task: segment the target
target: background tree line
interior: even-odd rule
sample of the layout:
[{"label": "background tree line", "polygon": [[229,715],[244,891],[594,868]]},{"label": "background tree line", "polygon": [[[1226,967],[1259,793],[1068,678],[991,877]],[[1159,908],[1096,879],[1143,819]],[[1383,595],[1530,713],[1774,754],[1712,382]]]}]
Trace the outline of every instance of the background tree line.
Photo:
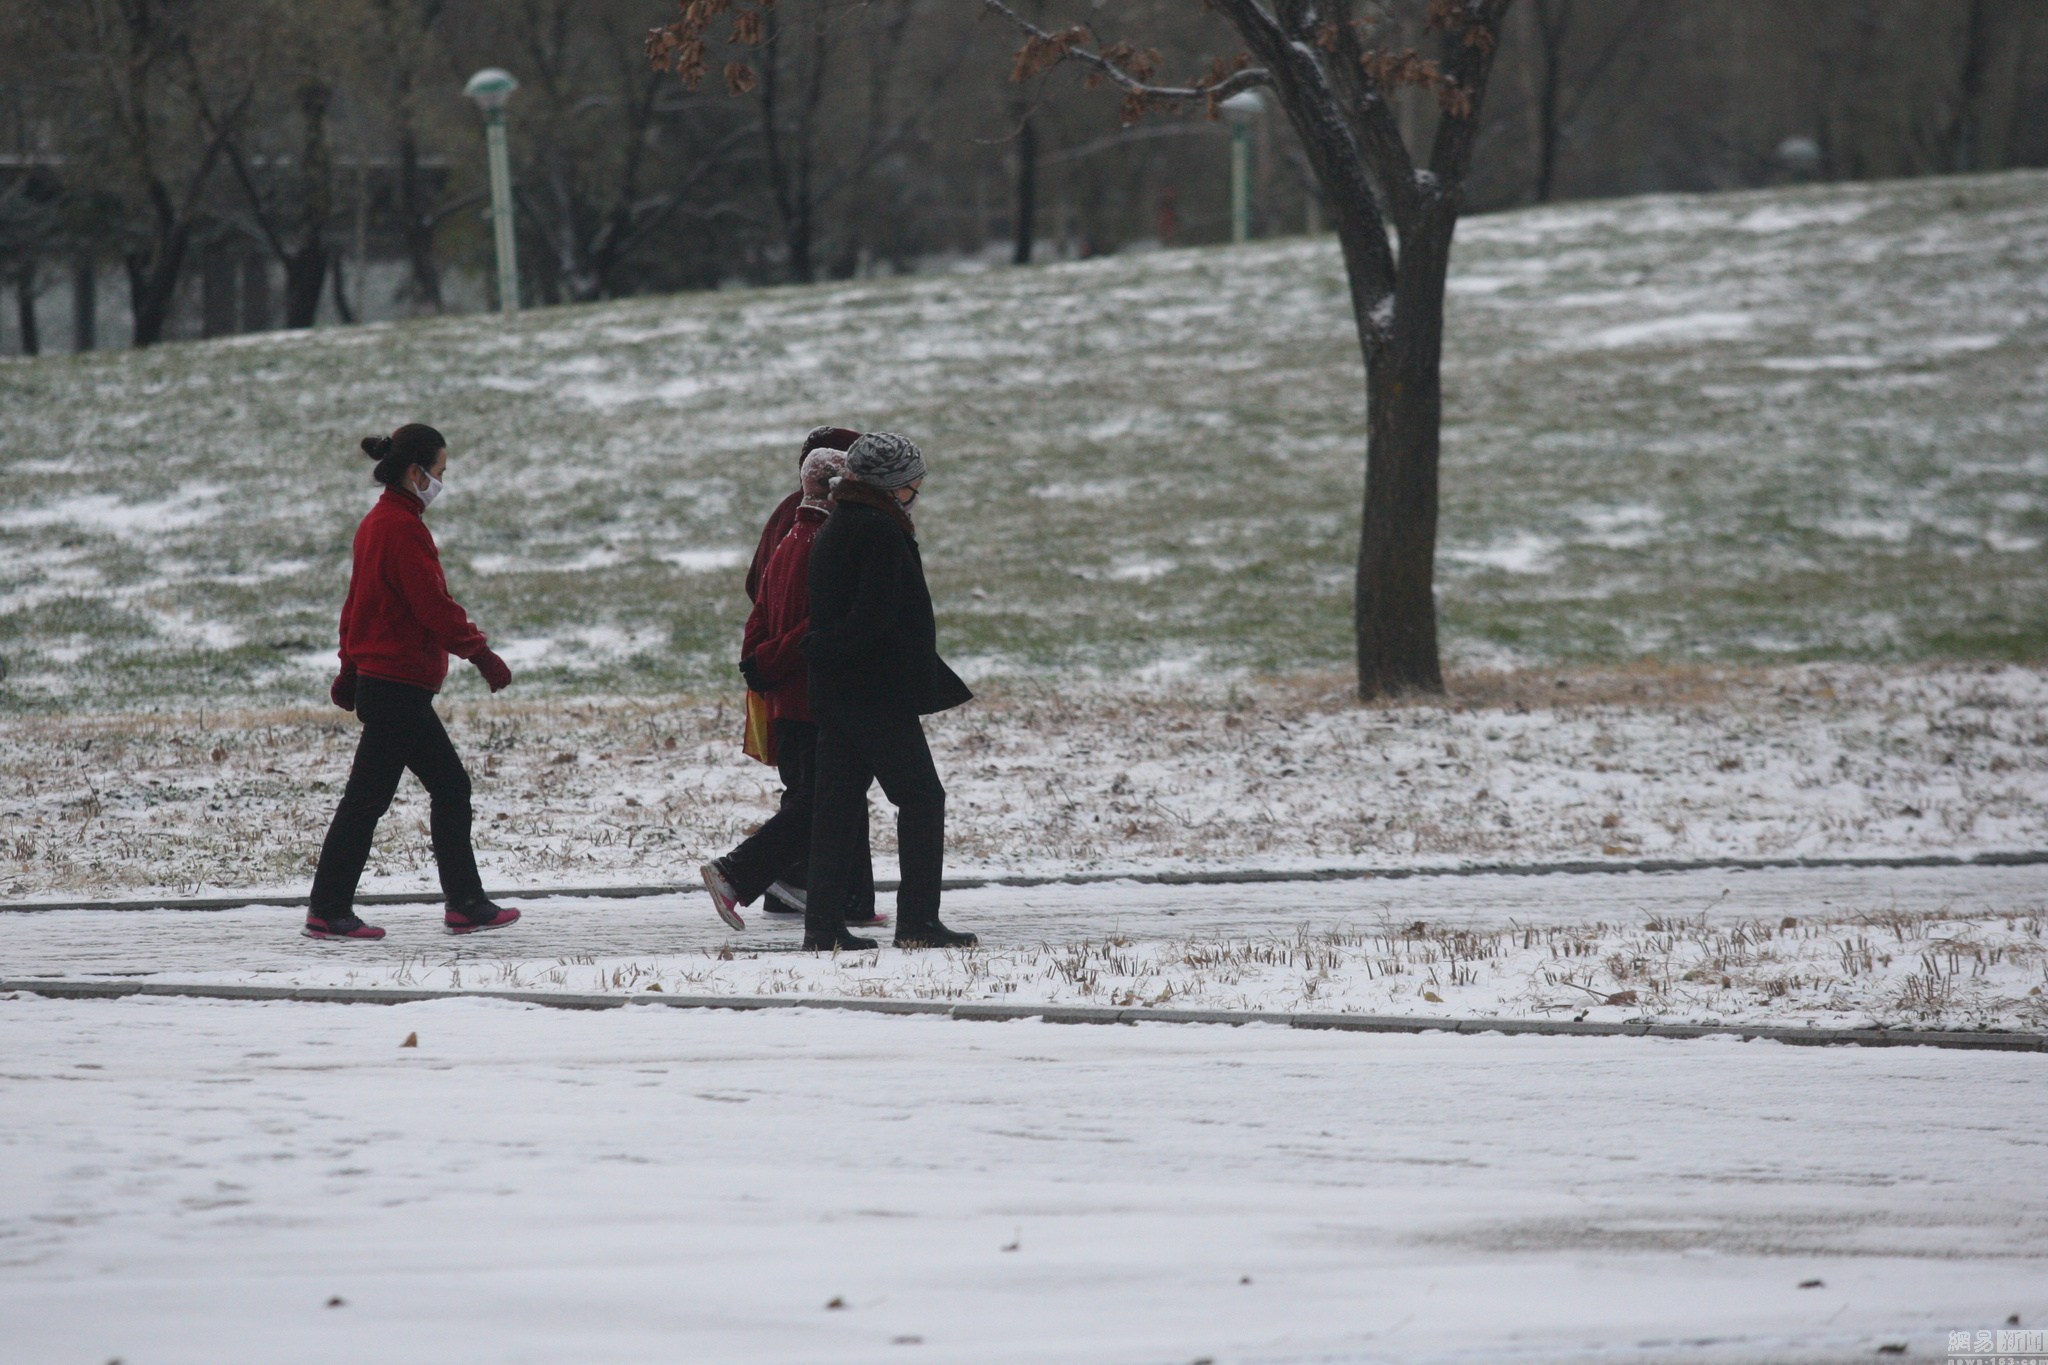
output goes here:
[{"label": "background tree line", "polygon": [[[1120,126],[1116,91],[1077,89],[1086,74],[1067,65],[1009,84],[1017,34],[970,0],[782,0],[764,15],[751,90],[728,94],[715,76],[698,92],[648,68],[641,36],[675,9],[653,0],[0,0],[0,282],[10,297],[0,343],[9,352],[128,343],[487,306],[489,241],[480,119],[459,91],[473,69],[503,65],[523,83],[510,109],[523,285],[531,301],[562,302],[742,283],[800,282],[978,261],[1028,261],[1228,238],[1226,132],[1195,113]],[[2024,0],[1529,0],[1511,10],[1466,191],[1469,212],[1562,198],[1760,185],[1796,177],[1865,178],[2048,165],[2048,4]],[[1022,0],[1018,12],[1050,27],[1085,21],[1104,45],[1128,36],[1160,51],[1162,74],[1192,76],[1242,46],[1217,16],[1190,0],[1117,0],[1097,6]],[[1314,230],[1322,220],[1312,175],[1283,119],[1259,126],[1255,228],[1261,236]],[[1433,116],[1418,89],[1403,121]]]}]

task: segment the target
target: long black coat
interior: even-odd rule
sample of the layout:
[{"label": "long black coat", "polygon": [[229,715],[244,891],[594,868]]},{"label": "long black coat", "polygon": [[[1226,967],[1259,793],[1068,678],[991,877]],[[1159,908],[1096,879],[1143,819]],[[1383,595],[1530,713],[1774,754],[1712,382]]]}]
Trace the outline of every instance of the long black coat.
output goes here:
[{"label": "long black coat", "polygon": [[810,559],[810,632],[805,645],[810,667],[810,701],[813,714],[823,720],[875,711],[909,711],[919,716],[949,709],[970,700],[973,694],[937,653],[934,613],[917,542],[885,510],[856,501],[840,500],[815,538]]}]

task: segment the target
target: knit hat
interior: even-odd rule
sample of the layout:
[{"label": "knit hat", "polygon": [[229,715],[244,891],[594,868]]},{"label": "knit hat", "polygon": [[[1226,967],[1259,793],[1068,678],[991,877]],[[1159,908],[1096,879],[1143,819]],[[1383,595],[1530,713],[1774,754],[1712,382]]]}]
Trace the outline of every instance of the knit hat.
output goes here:
[{"label": "knit hat", "polygon": [[847,468],[847,457],[844,451],[820,447],[805,456],[801,469],[801,478],[804,505],[825,507],[832,482],[845,473]]},{"label": "knit hat", "polygon": [[847,452],[847,474],[858,482],[884,490],[902,488],[924,477],[928,471],[920,450],[908,439],[892,433],[874,432],[860,437]]},{"label": "knit hat", "polygon": [[799,456],[800,462],[815,449],[828,448],[843,452],[859,439],[861,433],[842,427],[822,425],[812,429],[806,436]]}]

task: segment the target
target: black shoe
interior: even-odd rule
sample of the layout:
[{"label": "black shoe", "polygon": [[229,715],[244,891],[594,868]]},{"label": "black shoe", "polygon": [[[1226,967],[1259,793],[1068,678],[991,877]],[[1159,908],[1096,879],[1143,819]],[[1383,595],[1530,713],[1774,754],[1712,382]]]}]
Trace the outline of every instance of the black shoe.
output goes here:
[{"label": "black shoe", "polygon": [[803,947],[807,951],[855,951],[873,949],[878,946],[876,940],[853,935],[842,926],[834,926],[821,933],[807,927]]},{"label": "black shoe", "polygon": [[900,926],[894,940],[894,946],[901,949],[942,948],[963,948],[977,946],[978,936],[970,932],[952,930],[935,920],[921,927]]}]

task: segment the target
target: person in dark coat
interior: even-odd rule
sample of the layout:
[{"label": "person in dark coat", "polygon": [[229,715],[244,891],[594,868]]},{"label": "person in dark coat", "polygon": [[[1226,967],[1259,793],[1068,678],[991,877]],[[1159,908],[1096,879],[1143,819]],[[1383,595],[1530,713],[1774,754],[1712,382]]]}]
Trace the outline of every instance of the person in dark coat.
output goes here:
[{"label": "person in dark coat", "polygon": [[457,935],[502,927],[519,919],[519,911],[494,905],[484,894],[471,843],[471,782],[431,702],[446,679],[450,654],[474,663],[493,693],[510,684],[512,673],[447,589],[434,540],[422,517],[441,491],[448,462],[447,443],[434,427],[408,423],[387,436],[363,439],[363,452],[378,461],[373,475],[386,489],[355,532],[350,583],[340,621],[339,672],[329,691],[336,706],[356,712],[363,729],[346,786],[321,849],[303,933],[318,939],[381,939],[384,929],[362,922],[352,904],[379,819],[389,807],[405,770],[411,769],[429,793],[431,839],[445,902],[444,927]]},{"label": "person in dark coat", "polygon": [[[809,705],[809,675],[802,644],[809,630],[809,566],[813,541],[828,517],[830,484],[846,471],[846,452],[820,446],[805,458],[801,473],[803,497],[792,526],[768,560],[759,581],[757,600],[746,626],[740,667],[750,689],[764,698],[774,737],[774,751],[784,790],[777,813],[733,851],[699,869],[718,915],[735,930],[746,928],[738,909],[771,891],[763,908],[774,914],[791,898],[801,914],[808,897],[801,878],[811,842],[814,766],[817,730]],[[844,918],[849,925],[886,923],[876,912],[870,862],[860,859]]]},{"label": "person in dark coat", "polygon": [[937,654],[933,607],[909,510],[919,497],[927,466],[917,446],[900,435],[870,432],[849,448],[846,475],[834,487],[832,512],[813,543],[810,566],[809,700],[818,727],[805,948],[814,950],[872,948],[874,941],[852,935],[831,908],[845,904],[866,853],[867,792],[877,780],[897,810],[900,870],[894,945],[904,948],[974,945],[977,936],[948,929],[939,920],[946,798],[919,717],[964,704],[973,694]]}]

